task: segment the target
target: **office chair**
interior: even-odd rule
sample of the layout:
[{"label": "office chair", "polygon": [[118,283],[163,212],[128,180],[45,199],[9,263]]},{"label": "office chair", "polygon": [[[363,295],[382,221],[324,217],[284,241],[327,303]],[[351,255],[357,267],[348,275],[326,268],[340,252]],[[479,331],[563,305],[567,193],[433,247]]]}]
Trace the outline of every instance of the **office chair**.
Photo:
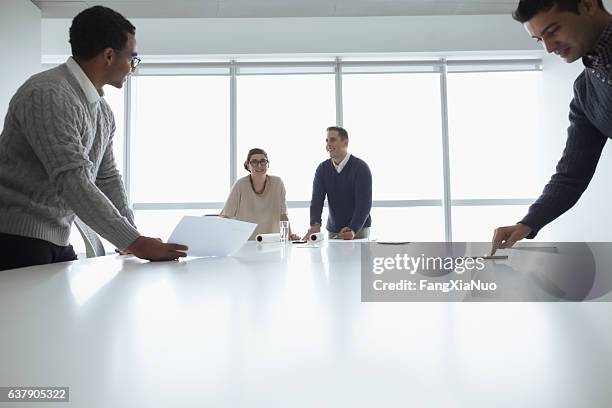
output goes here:
[{"label": "office chair", "polygon": [[89,258],[107,255],[103,244],[96,232],[94,231],[80,219],[77,216],[74,221],[76,226],[84,241],[86,250],[86,257]]}]

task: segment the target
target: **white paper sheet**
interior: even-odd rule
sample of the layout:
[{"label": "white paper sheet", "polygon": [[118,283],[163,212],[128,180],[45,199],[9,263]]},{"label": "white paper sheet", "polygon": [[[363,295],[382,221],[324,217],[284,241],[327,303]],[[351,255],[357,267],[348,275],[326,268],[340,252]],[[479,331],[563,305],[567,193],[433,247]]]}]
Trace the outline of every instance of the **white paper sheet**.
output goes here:
[{"label": "white paper sheet", "polygon": [[169,243],[183,244],[189,246],[188,256],[204,257],[209,256],[226,256],[240,249],[255,229],[257,224],[219,217],[189,216],[184,216],[177,225],[168,240]]}]

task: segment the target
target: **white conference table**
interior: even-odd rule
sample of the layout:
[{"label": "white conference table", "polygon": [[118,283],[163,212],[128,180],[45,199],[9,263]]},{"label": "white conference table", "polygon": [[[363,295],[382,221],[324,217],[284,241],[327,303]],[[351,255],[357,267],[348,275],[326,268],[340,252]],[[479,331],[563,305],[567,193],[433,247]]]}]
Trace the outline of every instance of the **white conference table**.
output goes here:
[{"label": "white conference table", "polygon": [[[612,407],[612,303],[361,303],[360,298],[360,243],[326,241],[313,248],[247,243],[234,257],[183,260],[179,262],[150,263],[127,256],[111,256],[0,272],[0,386],[70,386],[70,402],[50,406],[95,407],[542,407]],[[46,403],[0,403],[0,407],[42,407]]]}]

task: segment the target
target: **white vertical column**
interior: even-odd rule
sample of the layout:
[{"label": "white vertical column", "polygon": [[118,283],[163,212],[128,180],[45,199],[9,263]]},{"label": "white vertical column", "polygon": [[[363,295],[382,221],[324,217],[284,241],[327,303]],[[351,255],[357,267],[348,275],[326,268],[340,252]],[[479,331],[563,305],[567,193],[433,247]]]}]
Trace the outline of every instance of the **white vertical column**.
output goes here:
[{"label": "white vertical column", "polygon": [[335,74],[335,95],[336,117],[336,125],[342,127],[343,125],[343,105],[342,82],[342,72],[341,59],[338,57],[336,57],[334,70]]},{"label": "white vertical column", "polygon": [[447,78],[447,63],[446,59],[442,59],[440,69],[440,85],[441,107],[442,142],[443,164],[443,200],[442,200],[444,216],[445,236],[445,240],[448,242],[452,241],[452,218],[451,195],[450,168],[449,141],[448,114],[448,101]]},{"label": "white vertical column", "polygon": [[237,162],[237,70],[236,61],[232,60],[230,63],[230,153],[230,190],[237,179],[237,172],[236,168]]},{"label": "white vertical column", "polygon": [[128,200],[128,206],[132,207],[131,184],[131,139],[133,126],[132,113],[132,102],[133,78],[130,74],[126,82],[124,94],[124,133],[123,166],[123,179]]}]

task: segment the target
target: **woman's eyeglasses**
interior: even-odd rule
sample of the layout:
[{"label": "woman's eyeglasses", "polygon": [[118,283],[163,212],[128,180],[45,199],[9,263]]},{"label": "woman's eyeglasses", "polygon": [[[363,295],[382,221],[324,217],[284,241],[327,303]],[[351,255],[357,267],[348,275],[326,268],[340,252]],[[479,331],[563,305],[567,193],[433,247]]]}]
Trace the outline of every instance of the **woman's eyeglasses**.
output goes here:
[{"label": "woman's eyeglasses", "polygon": [[265,159],[258,160],[253,159],[249,161],[249,164],[254,167],[261,166],[265,166],[269,164],[269,160]]}]

